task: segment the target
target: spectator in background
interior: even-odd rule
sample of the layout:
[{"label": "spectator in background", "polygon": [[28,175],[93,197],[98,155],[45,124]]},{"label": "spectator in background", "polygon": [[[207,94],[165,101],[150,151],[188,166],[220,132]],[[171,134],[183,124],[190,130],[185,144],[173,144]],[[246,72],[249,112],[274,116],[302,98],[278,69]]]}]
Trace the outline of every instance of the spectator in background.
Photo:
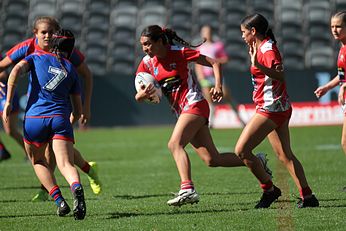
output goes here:
[{"label": "spectator in background", "polygon": [[[49,42],[53,33],[61,28],[58,22],[55,18],[48,16],[38,16],[33,23],[33,29],[34,37],[19,43],[13,47],[6,53],[6,57],[0,61],[0,72],[4,71],[12,65],[17,63],[30,54],[36,51],[49,51],[50,47]],[[87,65],[84,61],[84,55],[78,50],[74,48],[69,59],[76,69],[80,77],[82,77],[84,81],[84,95],[85,95],[83,108],[83,112],[81,118],[82,123],[87,123],[90,118],[90,108],[92,88],[93,82],[91,73]],[[76,148],[74,148],[74,162],[81,170],[87,174],[92,189],[95,194],[99,194],[101,191],[101,184],[98,178],[96,162],[87,162]],[[51,170],[54,171],[56,165],[54,155],[49,144],[46,150],[46,157]],[[42,184],[40,191],[33,197],[32,201],[42,201],[48,199],[48,192]]]},{"label": "spectator in background", "polygon": [[[84,219],[86,212],[86,208],[83,188],[80,182],[79,174],[77,170],[74,166],[74,152],[73,148],[74,138],[72,124],[77,121],[82,113],[82,102],[80,94],[80,88],[78,76],[71,62],[67,59],[71,54],[74,47],[74,36],[70,31],[64,30],[59,30],[50,41],[52,54],[43,50],[38,50],[27,56],[15,65],[10,74],[7,86],[7,96],[3,114],[3,120],[7,122],[12,108],[12,103],[19,76],[25,73],[30,72],[30,77],[29,86],[30,90],[23,125],[25,145],[25,149],[32,163],[36,174],[40,181],[48,191],[58,208],[56,213],[60,216],[65,216],[70,212],[70,208],[63,197],[53,172],[49,167],[47,159],[45,157],[45,150],[49,143],[51,142],[58,167],[61,173],[69,184],[74,200],[73,212],[76,220]],[[70,99],[72,102],[72,112],[70,109]]]},{"label": "spectator in background", "polygon": [[[346,155],[346,99],[345,101],[346,95],[346,79],[345,75],[346,65],[346,58],[345,60],[346,54],[346,11],[338,12],[331,17],[331,32],[335,40],[339,41],[341,44],[341,49],[340,47],[337,63],[337,68],[338,74],[330,81],[326,84],[317,88],[314,92],[317,98],[319,98],[326,94],[327,92],[337,86],[340,86],[338,97],[338,101],[343,111],[344,115],[344,119],[341,140],[341,145],[344,152]],[[346,186],[342,190],[346,192]]]},{"label": "spectator in background", "polygon": [[[225,50],[223,42],[219,40],[215,41],[213,35],[211,26],[205,24],[201,29],[200,33],[201,37],[205,39],[205,43],[204,43],[196,49],[199,50],[201,54],[208,56],[214,59],[221,64],[225,64],[230,60]],[[202,89],[203,94],[209,104],[210,110],[210,115],[209,119],[210,127],[213,126],[215,110],[214,103],[211,98],[210,91],[215,85],[215,79],[213,71],[211,67],[200,65],[196,63],[195,66],[195,72],[200,85]],[[238,104],[232,99],[230,90],[223,81],[222,86],[222,90],[224,95],[223,99],[229,104],[236,114],[237,117],[242,125],[245,126],[244,122],[240,116],[238,110]]]},{"label": "spectator in background", "polygon": [[299,190],[301,197],[297,204],[298,208],[313,207],[319,206],[319,202],[313,193],[306,179],[303,167],[292,151],[290,142],[289,129],[289,121],[291,116],[292,110],[286,88],[282,59],[279,51],[277,47],[275,38],[266,18],[259,14],[252,14],[244,18],[241,22],[240,28],[244,42],[248,45],[251,64],[251,74],[254,87],[253,96],[254,103],[256,104],[256,112],[244,128],[238,140],[235,148],[235,152],[244,162],[244,163],[257,178],[263,191],[261,199],[255,208],[267,208],[276,200],[281,196],[281,190],[274,185],[270,177],[266,173],[258,160],[251,152],[267,137],[274,151],[279,159],[287,169]]}]

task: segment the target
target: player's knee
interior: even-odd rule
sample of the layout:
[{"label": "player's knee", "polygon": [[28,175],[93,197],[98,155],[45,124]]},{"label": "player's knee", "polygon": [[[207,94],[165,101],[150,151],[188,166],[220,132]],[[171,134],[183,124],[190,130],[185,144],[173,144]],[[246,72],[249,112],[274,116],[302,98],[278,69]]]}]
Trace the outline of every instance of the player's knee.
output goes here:
[{"label": "player's knee", "polygon": [[207,159],[203,159],[203,160],[207,167],[216,167],[218,166],[218,162],[213,158],[205,158]]},{"label": "player's knee", "polygon": [[294,157],[294,154],[290,151],[285,152],[282,150],[278,151],[275,151],[276,154],[280,162],[281,162],[285,165],[286,165],[292,161],[293,161]]},{"label": "player's knee", "polygon": [[237,156],[242,160],[246,159],[245,150],[242,146],[238,146],[238,144],[235,148],[235,151],[234,151]]},{"label": "player's knee", "polygon": [[170,140],[167,145],[168,149],[173,153],[180,148],[179,143],[174,140]]}]

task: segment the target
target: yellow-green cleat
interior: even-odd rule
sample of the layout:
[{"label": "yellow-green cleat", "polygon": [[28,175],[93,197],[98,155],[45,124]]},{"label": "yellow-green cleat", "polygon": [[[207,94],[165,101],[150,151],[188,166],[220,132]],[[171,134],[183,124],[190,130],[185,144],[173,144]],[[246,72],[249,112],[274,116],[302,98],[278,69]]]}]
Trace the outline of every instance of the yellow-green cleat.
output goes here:
[{"label": "yellow-green cleat", "polygon": [[34,202],[47,201],[48,199],[48,194],[45,190],[41,189],[40,190],[34,197],[33,197],[31,201]]},{"label": "yellow-green cleat", "polygon": [[89,162],[90,168],[88,175],[89,183],[90,181],[90,186],[93,192],[93,193],[97,195],[101,193],[101,183],[98,178],[98,170],[96,162]]}]

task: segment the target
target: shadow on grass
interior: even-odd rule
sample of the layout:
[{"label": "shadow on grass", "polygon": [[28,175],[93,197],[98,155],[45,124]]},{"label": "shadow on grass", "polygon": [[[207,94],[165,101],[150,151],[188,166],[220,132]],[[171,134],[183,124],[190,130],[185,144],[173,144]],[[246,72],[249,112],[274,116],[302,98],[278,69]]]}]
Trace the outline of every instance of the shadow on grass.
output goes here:
[{"label": "shadow on grass", "polygon": [[[46,216],[59,217],[56,214],[52,213],[47,213],[45,214],[32,214],[28,215],[30,214],[20,215],[22,214],[14,215],[0,215],[0,219],[17,218],[26,218],[33,217],[31,218],[40,217],[48,217]],[[67,215],[66,217],[68,217]]]},{"label": "shadow on grass", "polygon": [[[37,190],[41,188],[40,184],[38,183],[37,185],[33,186],[20,186],[16,187],[18,186],[14,187],[0,187],[0,190],[22,190],[33,189],[37,189]],[[69,186],[67,185],[59,185],[60,188],[69,188]]]},{"label": "shadow on grass", "polygon": [[[146,198],[150,198],[165,197],[174,195],[174,193],[168,193],[170,194],[165,193],[167,194],[157,194],[147,195],[149,194],[143,195],[116,195],[112,197],[115,198],[127,200],[133,200]],[[260,192],[211,192],[207,193],[199,193],[199,195],[204,196],[225,196],[230,195],[228,196],[235,195],[242,195],[259,194],[260,196]]]},{"label": "shadow on grass", "polygon": [[[183,211],[176,208],[172,211],[163,212],[151,213],[120,213],[122,212],[109,213],[110,217],[106,218],[107,219],[117,219],[133,217],[142,216],[147,216],[152,217],[150,216],[169,215],[175,215],[194,214],[201,214],[214,213],[212,214],[218,213],[231,212],[235,212],[240,211],[240,210],[240,209],[219,209],[221,210],[215,209],[210,209],[195,211],[189,210],[185,210]],[[241,209],[241,210],[242,211],[252,210],[250,209],[244,208],[246,209]]]}]

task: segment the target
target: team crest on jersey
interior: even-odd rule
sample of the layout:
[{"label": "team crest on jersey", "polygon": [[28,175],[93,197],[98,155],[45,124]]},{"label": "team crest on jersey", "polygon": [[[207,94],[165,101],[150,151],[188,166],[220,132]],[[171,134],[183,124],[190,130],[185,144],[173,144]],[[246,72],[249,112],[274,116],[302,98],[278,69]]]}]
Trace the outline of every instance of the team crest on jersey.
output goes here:
[{"label": "team crest on jersey", "polygon": [[338,67],[338,72],[339,80],[341,81],[345,81],[345,72],[344,68],[340,67]]},{"label": "team crest on jersey", "polygon": [[172,70],[175,70],[176,68],[176,63],[172,63],[169,65]]},{"label": "team crest on jersey", "polygon": [[157,76],[159,72],[158,67],[154,67],[154,75]]}]

